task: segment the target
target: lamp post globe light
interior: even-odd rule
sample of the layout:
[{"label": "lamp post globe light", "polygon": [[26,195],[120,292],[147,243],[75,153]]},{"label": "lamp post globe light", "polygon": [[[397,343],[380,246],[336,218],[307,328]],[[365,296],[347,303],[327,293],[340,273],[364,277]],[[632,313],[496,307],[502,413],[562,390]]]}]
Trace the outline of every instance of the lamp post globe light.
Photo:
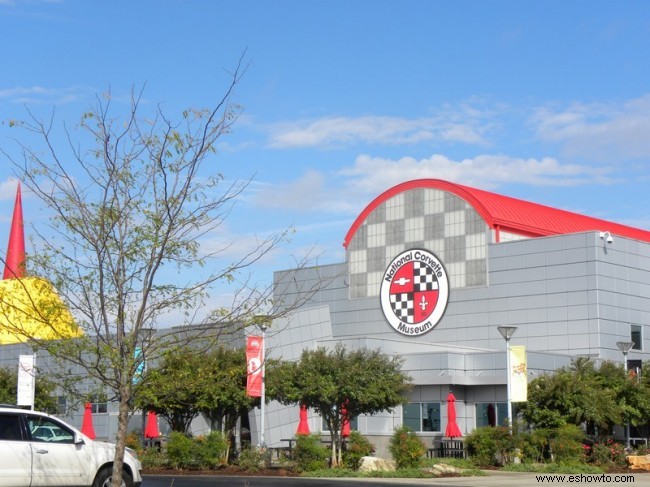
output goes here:
[{"label": "lamp post globe light", "polygon": [[[625,374],[627,376],[628,367],[627,362],[627,355],[634,345],[634,342],[630,341],[620,341],[615,343],[623,355],[623,362]],[[630,444],[629,423],[626,423],[625,430],[626,448],[630,448]]]},{"label": "lamp post globe light", "polygon": [[507,390],[507,407],[509,427],[512,430],[512,412],[511,389],[511,379],[510,348],[509,343],[517,328],[516,326],[498,326],[497,328],[500,333],[506,342],[506,368]]}]

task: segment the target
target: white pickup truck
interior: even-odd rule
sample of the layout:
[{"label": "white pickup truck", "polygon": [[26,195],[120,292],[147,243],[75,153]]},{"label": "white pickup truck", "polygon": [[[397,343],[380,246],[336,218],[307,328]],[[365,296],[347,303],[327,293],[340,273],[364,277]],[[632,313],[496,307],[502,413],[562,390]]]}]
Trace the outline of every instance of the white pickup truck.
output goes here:
[{"label": "white pickup truck", "polygon": [[[92,440],[73,427],[63,421],[48,414],[7,406],[0,406],[0,487],[67,486],[106,487],[110,485],[115,448],[114,444]],[[134,451],[129,449],[125,452],[122,487],[138,487],[142,484],[141,472],[141,464]]]}]

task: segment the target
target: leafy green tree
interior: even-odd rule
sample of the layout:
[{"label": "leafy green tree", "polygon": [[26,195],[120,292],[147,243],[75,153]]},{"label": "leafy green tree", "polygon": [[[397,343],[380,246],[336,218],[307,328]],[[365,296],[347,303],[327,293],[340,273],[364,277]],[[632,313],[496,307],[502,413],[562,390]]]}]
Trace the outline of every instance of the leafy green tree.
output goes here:
[{"label": "leafy green tree", "polygon": [[203,357],[204,359],[203,368],[207,371],[201,376],[204,380],[199,397],[199,409],[209,420],[212,429],[226,432],[232,430],[235,426],[238,418],[259,403],[259,399],[250,397],[246,393],[246,381],[247,377],[245,348],[234,349],[223,347],[219,347]]},{"label": "leafy green tree", "polygon": [[529,393],[528,402],[522,404],[520,408],[525,420],[536,427],[556,429],[567,424],[578,425],[585,423],[592,429],[596,426],[601,435],[610,433],[614,425],[629,422],[636,425],[646,423],[650,415],[649,389],[646,383],[637,377],[626,375],[621,365],[610,361],[605,361],[598,367],[587,358],[577,358],[570,366],[536,378],[529,385]]},{"label": "leafy green tree", "polygon": [[284,404],[306,404],[322,416],[328,426],[332,440],[331,462],[333,467],[341,464],[342,428],[344,423],[361,414],[374,414],[408,402],[405,396],[410,387],[408,375],[402,371],[402,358],[385,356],[378,350],[361,349],[350,351],[340,344],[332,351],[322,347],[312,350],[304,350],[299,361],[282,363],[266,371],[266,390],[268,398],[275,399]]},{"label": "leafy green tree", "polygon": [[[54,395],[56,388],[56,384],[43,376],[38,376],[35,383],[35,388],[34,407],[39,410],[55,413],[57,409],[57,401]],[[0,368],[0,403],[11,404],[15,404],[17,397],[18,372],[17,366],[13,369],[8,367]]]},{"label": "leafy green tree", "polygon": [[610,361],[606,361],[599,367],[598,374],[602,380],[603,388],[610,390],[614,393],[616,403],[621,410],[622,421],[627,424],[638,425],[645,424],[650,421],[650,388],[647,381],[642,380],[645,376],[638,377],[634,371],[629,371],[626,373],[622,365]]},{"label": "leafy green tree", "polygon": [[142,409],[155,411],[159,416],[167,421],[173,431],[181,433],[188,433],[191,422],[200,414],[199,401],[200,387],[203,382],[202,374],[203,356],[188,348],[167,351],[156,366],[149,368],[146,373],[146,380],[135,389],[135,406]]},{"label": "leafy green tree", "polygon": [[193,419],[202,413],[210,420],[211,428],[220,431],[229,431],[235,424],[239,415],[253,407],[259,400],[247,396],[245,388],[246,372],[245,350],[241,349],[231,349],[220,346],[200,354],[188,347],[167,351],[159,362],[148,369],[142,385],[136,388],[136,407],[153,410],[161,417],[168,421],[173,431],[187,433]]},{"label": "leafy green tree", "polygon": [[615,393],[602,387],[602,380],[598,375],[593,363],[585,358],[579,358],[573,362],[570,367],[558,369],[553,373],[540,376],[531,381],[528,388],[528,401],[522,404],[520,409],[525,420],[536,427],[556,429],[567,424],[579,425],[585,423],[597,426],[600,430],[608,430],[621,419],[619,409],[616,404]]}]

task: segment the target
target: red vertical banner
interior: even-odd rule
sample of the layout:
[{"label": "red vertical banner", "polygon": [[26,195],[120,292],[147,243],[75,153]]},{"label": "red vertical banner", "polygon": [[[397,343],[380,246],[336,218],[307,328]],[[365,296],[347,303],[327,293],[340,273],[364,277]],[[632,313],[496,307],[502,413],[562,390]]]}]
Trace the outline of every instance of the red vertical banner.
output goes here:
[{"label": "red vertical banner", "polygon": [[263,345],[263,341],[262,337],[256,336],[249,336],[247,339],[246,355],[247,365],[247,395],[251,397],[261,397],[262,385],[262,364],[263,358],[262,353]]}]

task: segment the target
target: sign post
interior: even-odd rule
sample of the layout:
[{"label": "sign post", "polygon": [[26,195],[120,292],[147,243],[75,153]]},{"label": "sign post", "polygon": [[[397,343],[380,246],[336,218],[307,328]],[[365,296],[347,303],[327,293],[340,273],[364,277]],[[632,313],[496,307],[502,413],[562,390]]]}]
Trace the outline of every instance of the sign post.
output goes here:
[{"label": "sign post", "polygon": [[35,389],[35,359],[34,355],[20,355],[19,358],[18,377],[17,390],[17,406],[30,406],[32,410],[34,409]]}]

